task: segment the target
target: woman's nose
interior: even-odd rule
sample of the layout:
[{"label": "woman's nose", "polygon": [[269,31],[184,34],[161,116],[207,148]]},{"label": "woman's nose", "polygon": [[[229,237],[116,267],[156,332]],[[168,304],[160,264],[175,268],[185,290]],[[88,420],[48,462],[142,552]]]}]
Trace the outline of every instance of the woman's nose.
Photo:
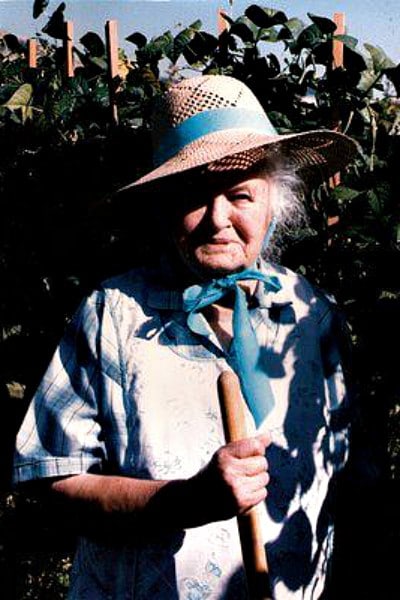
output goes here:
[{"label": "woman's nose", "polygon": [[211,198],[208,208],[208,213],[209,221],[215,230],[219,230],[231,225],[231,216],[232,208],[231,204],[224,194],[219,194]]}]

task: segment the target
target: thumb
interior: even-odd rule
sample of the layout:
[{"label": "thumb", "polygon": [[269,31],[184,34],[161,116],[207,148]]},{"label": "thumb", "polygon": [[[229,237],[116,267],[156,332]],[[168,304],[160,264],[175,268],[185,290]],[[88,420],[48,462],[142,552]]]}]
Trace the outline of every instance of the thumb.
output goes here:
[{"label": "thumb", "polygon": [[271,434],[268,432],[264,432],[259,434],[255,437],[261,442],[262,446],[263,444],[264,449],[268,447],[271,444],[272,440]]}]

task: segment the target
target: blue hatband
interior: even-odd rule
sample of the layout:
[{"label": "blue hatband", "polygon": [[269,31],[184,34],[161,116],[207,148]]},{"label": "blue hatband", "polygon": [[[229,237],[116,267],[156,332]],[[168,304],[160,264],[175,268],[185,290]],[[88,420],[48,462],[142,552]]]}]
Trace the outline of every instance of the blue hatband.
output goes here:
[{"label": "blue hatband", "polygon": [[203,111],[187,119],[175,127],[170,127],[161,139],[158,147],[154,153],[154,163],[156,167],[162,164],[174,156],[187,145],[206,135],[219,131],[230,129],[246,129],[258,134],[263,134],[273,136],[278,134],[265,113],[239,108],[231,107],[218,109]]}]

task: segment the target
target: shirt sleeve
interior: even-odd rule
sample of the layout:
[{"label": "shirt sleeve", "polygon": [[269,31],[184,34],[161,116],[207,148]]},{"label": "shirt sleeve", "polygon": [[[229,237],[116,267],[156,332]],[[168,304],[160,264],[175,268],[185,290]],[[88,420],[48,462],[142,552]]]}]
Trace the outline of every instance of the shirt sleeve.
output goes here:
[{"label": "shirt sleeve", "polygon": [[71,475],[86,472],[101,472],[107,459],[107,452],[103,437],[104,398],[112,398],[113,394],[120,393],[121,383],[118,366],[118,344],[112,317],[104,302],[104,293],[98,291],[83,302],[68,327],[62,340],[30,405],[17,437],[14,464],[14,482],[18,483],[30,480]]}]

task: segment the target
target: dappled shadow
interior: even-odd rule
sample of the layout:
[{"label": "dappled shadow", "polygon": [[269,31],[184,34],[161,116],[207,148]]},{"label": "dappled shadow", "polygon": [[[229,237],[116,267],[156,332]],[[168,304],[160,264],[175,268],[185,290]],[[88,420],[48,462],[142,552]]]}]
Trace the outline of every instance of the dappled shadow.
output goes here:
[{"label": "dappled shadow", "polygon": [[[318,559],[323,556],[326,535],[334,548],[329,563],[322,565],[328,575],[327,584],[321,597],[325,600],[353,600],[357,598],[372,600],[382,598],[393,600],[397,597],[399,586],[396,563],[399,527],[398,509],[399,491],[398,481],[391,481],[387,469],[387,438],[385,434],[385,388],[389,398],[393,396],[393,387],[389,389],[395,373],[393,366],[395,353],[388,347],[390,358],[377,368],[389,374],[379,396],[370,399],[366,394],[372,392],[367,380],[364,364],[372,358],[358,356],[356,365],[342,317],[334,307],[334,317],[331,327],[332,336],[322,336],[323,371],[318,372],[318,362],[313,359],[311,346],[301,353],[299,341],[309,328],[316,327],[308,316],[300,320],[290,332],[279,354],[272,348],[266,350],[265,360],[271,379],[285,376],[282,369],[286,352],[293,351],[295,356],[289,403],[283,427],[288,447],[273,443],[267,450],[271,478],[268,488],[267,508],[272,521],[282,524],[281,534],[266,547],[272,580],[276,581],[277,573],[289,591],[303,590],[312,579]],[[331,413],[331,437],[326,430],[322,438],[317,434],[326,424],[321,399],[323,395],[322,374],[328,376],[334,372],[340,359],[346,372],[351,374],[351,381],[347,381],[351,394],[351,401]],[[323,458],[324,468],[330,468],[333,474],[316,523],[312,525],[301,505],[294,509],[292,504],[298,492],[307,493],[315,473],[314,453],[316,445]],[[337,471],[344,459],[345,447],[340,431],[351,422],[349,459],[344,469]],[[399,320],[392,313],[384,328],[379,330],[379,337],[398,327]],[[293,324],[293,315],[287,310],[287,316],[280,321]],[[308,384],[311,373],[318,384],[313,387]],[[331,538],[332,524],[335,524],[335,537]],[[318,339],[318,332],[314,331],[310,339]],[[316,536],[316,545],[312,546],[313,530]],[[371,402],[374,406],[368,418]],[[365,389],[358,383],[364,380]],[[382,341],[375,349],[382,348]]]},{"label": "dappled shadow", "polygon": [[346,454],[346,437],[343,432],[348,425],[350,417],[348,395],[341,401],[341,370],[339,366],[345,333],[341,314],[318,292],[318,305],[308,312],[298,306],[310,306],[310,287],[297,285],[294,291],[296,296],[294,303],[273,304],[270,312],[272,345],[264,350],[260,360],[273,383],[286,378],[290,381],[288,399],[278,395],[277,402],[286,403],[283,422],[272,431],[273,442],[267,450],[270,478],[268,487],[267,508],[271,521],[281,525],[280,533],[266,545],[271,579],[275,585],[280,581],[291,592],[304,590],[307,586],[317,586],[318,579],[330,570],[329,557],[332,545],[333,501],[336,484],[336,471],[343,464]]}]

